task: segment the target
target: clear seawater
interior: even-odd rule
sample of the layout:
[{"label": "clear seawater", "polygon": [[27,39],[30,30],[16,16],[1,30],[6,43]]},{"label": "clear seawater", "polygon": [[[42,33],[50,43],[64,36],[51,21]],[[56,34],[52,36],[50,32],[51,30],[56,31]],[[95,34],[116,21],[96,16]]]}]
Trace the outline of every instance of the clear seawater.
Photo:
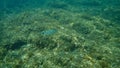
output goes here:
[{"label": "clear seawater", "polygon": [[0,68],[120,68],[120,0],[0,0]]}]

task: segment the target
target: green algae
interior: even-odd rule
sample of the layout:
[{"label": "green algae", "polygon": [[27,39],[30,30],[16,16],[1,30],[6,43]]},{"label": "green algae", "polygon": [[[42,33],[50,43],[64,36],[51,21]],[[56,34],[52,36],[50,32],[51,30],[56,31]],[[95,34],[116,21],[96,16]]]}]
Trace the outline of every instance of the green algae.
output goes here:
[{"label": "green algae", "polygon": [[[17,14],[14,14],[2,20],[1,22],[5,26],[0,30],[3,30],[1,42],[0,46],[0,55],[1,53],[0,62],[0,67],[3,68],[3,66],[11,68],[61,68],[97,68],[116,68],[120,67],[119,64],[120,63],[119,59],[120,50],[119,43],[120,39],[119,30],[119,25],[111,24],[114,22],[113,21],[106,19],[103,18],[99,16],[93,16],[77,12],[76,13],[72,11],[74,9],[78,9],[77,7],[72,9],[71,11],[64,8],[64,4],[68,5],[62,1],[61,5],[59,2],[58,7],[54,7],[53,2],[51,6],[50,4],[52,3],[48,3],[52,9],[43,9],[37,8],[33,10],[29,11],[25,11]],[[87,2],[82,5],[86,5]],[[87,3],[90,5],[93,3]],[[91,6],[96,5],[95,3]],[[70,6],[69,4],[67,7]],[[93,9],[89,9],[92,10],[93,12]],[[64,9],[59,9],[62,8]]]}]

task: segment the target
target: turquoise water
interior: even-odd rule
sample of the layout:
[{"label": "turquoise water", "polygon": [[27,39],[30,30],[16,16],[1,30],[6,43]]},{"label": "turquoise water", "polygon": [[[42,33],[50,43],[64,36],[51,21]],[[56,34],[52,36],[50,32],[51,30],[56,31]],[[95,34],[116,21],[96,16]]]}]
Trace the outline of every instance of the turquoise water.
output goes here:
[{"label": "turquoise water", "polygon": [[120,19],[119,21],[120,15],[120,0],[0,0],[0,68],[120,68]]}]

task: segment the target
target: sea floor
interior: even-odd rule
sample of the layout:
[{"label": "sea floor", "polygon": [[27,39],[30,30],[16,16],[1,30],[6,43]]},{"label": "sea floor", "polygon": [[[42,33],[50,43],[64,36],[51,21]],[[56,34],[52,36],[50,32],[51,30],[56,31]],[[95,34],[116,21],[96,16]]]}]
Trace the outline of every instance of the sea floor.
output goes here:
[{"label": "sea floor", "polygon": [[[0,68],[120,68],[120,26],[119,22],[120,22],[118,19],[119,15],[117,14],[120,10],[116,9],[117,10],[111,10],[115,8],[107,8],[109,7],[104,8],[104,13],[98,14],[102,11],[97,12],[96,7],[93,8],[92,6],[96,5],[100,6],[97,4],[101,2],[94,2],[97,3],[93,5],[89,8],[86,8],[82,7],[88,4],[90,5],[94,3],[86,3],[82,4],[81,9],[78,9],[81,7],[72,7],[72,4],[68,5],[66,3],[62,2],[58,2],[58,4],[54,4],[50,2],[50,3],[47,4],[52,8],[36,8],[29,10],[22,11],[18,13],[13,13],[6,15],[6,17],[0,19],[0,35],[0,64]],[[106,13],[113,13],[113,15],[109,14],[108,15],[108,17],[103,14],[107,14]],[[85,11],[88,9],[90,11]],[[77,2],[73,2],[73,4],[75,3]]]}]

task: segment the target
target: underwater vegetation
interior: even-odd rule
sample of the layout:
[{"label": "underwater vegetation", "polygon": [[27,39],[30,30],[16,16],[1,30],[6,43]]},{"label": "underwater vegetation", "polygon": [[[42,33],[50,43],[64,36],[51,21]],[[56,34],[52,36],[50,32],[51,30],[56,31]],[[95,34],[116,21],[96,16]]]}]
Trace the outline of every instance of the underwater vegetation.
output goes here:
[{"label": "underwater vegetation", "polygon": [[[109,6],[113,3],[106,4],[106,3],[111,2],[118,1],[116,0],[111,0],[107,1],[101,0],[100,1],[96,0],[79,0],[75,1],[71,0],[56,0],[52,1],[44,0],[35,0],[37,1],[32,0],[24,1],[26,0],[17,1],[18,3],[19,1],[19,5],[15,4],[16,0],[11,0],[6,3],[8,7],[6,12],[0,11],[0,13],[5,13],[5,17],[1,16],[0,21],[0,68],[120,68],[120,36],[119,14],[119,6],[118,6],[114,9],[112,4],[110,8]],[[116,2],[115,2],[114,5],[120,5]],[[20,11],[17,14],[16,11]],[[8,2],[12,4],[7,4]],[[11,13],[6,13],[9,11]],[[2,3],[1,0],[0,3]],[[11,7],[14,6],[13,8]]]},{"label": "underwater vegetation", "polygon": [[47,4],[47,5],[52,8],[61,9],[67,9],[68,7],[68,5],[64,2],[60,1],[62,2],[56,1],[52,1]]},{"label": "underwater vegetation", "polygon": [[28,44],[26,42],[21,40],[18,40],[16,41],[12,44],[5,45],[5,48],[8,50],[13,50],[20,49],[22,46]]},{"label": "underwater vegetation", "polygon": [[73,29],[74,29],[79,33],[85,34],[89,34],[91,31],[91,29],[89,27],[85,25],[80,23],[77,23],[73,25]]},{"label": "underwater vegetation", "polygon": [[81,6],[94,7],[102,5],[101,4],[99,1],[93,0],[90,1],[86,0],[88,1],[80,0],[76,1],[70,0],[67,2],[73,5],[80,6]]},{"label": "underwater vegetation", "polygon": [[[110,20],[113,21],[117,22],[119,25],[120,21],[119,22],[120,15],[120,10],[116,8],[115,10],[114,7],[112,7],[107,9],[106,9],[103,14],[102,16],[105,18]],[[120,8],[120,7],[119,6],[119,8]],[[108,16],[105,16],[106,15]],[[111,19],[111,17],[112,17],[112,18]]]}]

